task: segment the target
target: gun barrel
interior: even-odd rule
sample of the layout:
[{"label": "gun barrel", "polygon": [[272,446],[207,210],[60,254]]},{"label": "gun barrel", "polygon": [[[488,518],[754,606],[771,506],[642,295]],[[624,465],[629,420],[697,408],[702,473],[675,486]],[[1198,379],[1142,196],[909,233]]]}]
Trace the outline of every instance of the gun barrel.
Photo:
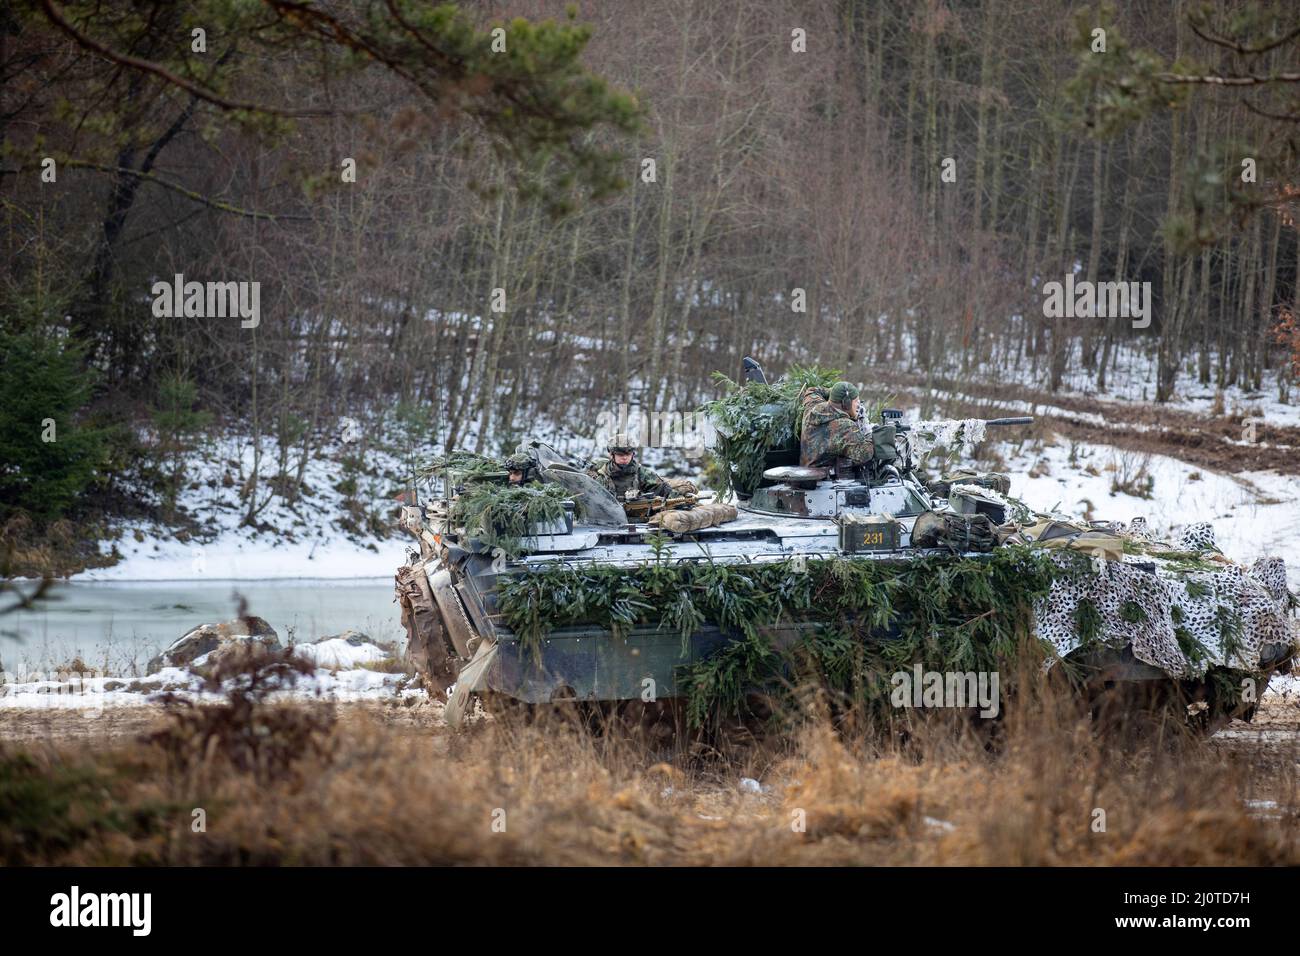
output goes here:
[{"label": "gun barrel", "polygon": [[984,421],[987,426],[1003,426],[1033,424],[1034,418],[1030,416],[1022,417],[1010,417],[988,420]]}]

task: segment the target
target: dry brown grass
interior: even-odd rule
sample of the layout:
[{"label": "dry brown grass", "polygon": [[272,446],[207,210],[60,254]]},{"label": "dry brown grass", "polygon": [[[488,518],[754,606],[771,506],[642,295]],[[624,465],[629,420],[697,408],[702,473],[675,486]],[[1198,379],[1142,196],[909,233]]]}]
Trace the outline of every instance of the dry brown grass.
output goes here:
[{"label": "dry brown grass", "polygon": [[23,512],[17,512],[0,525],[0,563],[7,576],[42,578],[47,577],[58,578],[92,567],[106,566],[115,562],[116,557],[100,554],[95,536],[87,533],[87,529],[63,518],[45,524],[37,522]]},{"label": "dry brown grass", "polygon": [[[567,718],[479,720],[457,735],[441,726],[436,704],[390,712],[357,708],[329,730],[330,746],[304,753],[296,773],[274,780],[238,770],[215,750],[184,774],[174,773],[158,749],[135,737],[98,747],[93,740],[24,747],[47,780],[86,774],[94,783],[74,792],[69,813],[80,822],[72,838],[42,850],[40,863],[294,864],[1003,865],[1270,865],[1299,863],[1295,742],[1262,763],[1214,743],[1171,735],[1128,747],[1101,741],[1070,707],[1042,699],[1015,707],[993,737],[955,716],[900,723],[885,731],[854,730],[815,713],[787,732],[747,746],[680,744],[658,752],[620,732],[594,734]],[[1281,806],[1276,815],[1251,815],[1244,801],[1267,796]],[[744,792],[738,785],[742,775],[762,780],[763,793]],[[206,832],[192,831],[194,808],[206,811]],[[1106,832],[1093,830],[1096,809],[1105,810]],[[121,814],[112,825],[97,822],[111,807]]]}]

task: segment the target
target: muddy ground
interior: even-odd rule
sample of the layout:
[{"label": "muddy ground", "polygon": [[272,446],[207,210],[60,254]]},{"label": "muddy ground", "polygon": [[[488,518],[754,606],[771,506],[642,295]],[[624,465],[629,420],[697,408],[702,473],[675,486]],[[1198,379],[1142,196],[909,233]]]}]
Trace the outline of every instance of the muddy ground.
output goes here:
[{"label": "muddy ground", "polygon": [[898,400],[920,404],[923,390],[928,387],[949,394],[967,396],[965,400],[944,400],[943,410],[947,416],[988,418],[1031,414],[1037,417],[1032,434],[1041,435],[1050,430],[1070,439],[1108,445],[1127,450],[1165,455],[1229,475],[1247,471],[1274,470],[1282,474],[1300,475],[1300,429],[1260,420],[1254,426],[1254,443],[1243,442],[1243,416],[1228,409],[1219,416],[1137,402],[1107,402],[1083,396],[1054,395],[1017,386],[943,380],[926,381],[924,376],[892,373],[881,376],[881,382]]},{"label": "muddy ground", "polygon": [[[0,741],[28,745],[35,743],[102,743],[107,746],[126,745],[162,726],[166,719],[163,709],[150,703],[136,706],[120,706],[85,712],[61,708],[0,710]],[[335,704],[337,713],[342,723],[370,720],[399,735],[441,736],[449,733],[442,719],[442,703],[421,702],[409,705],[395,701],[375,702],[367,701]]]}]

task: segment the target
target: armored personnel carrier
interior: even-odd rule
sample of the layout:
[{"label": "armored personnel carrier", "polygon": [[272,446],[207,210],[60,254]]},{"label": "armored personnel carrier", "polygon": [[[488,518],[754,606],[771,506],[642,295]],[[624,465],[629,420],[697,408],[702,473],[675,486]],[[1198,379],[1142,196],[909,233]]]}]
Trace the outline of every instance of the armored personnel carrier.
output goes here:
[{"label": "armored personnel carrier", "polygon": [[678,709],[696,724],[775,692],[813,671],[845,701],[883,707],[926,705],[919,692],[899,691],[900,675],[959,675],[949,685],[1002,669],[1027,648],[1046,666],[1064,665],[1091,701],[1113,701],[1116,688],[1135,689],[1194,726],[1212,728],[1233,717],[1250,718],[1272,672],[1287,671],[1297,650],[1295,606],[1281,559],[1263,558],[1246,568],[1218,554],[1209,525],[1194,525],[1175,543],[1154,541],[1143,523],[1081,522],[1034,511],[1012,496],[1005,476],[958,471],[927,481],[920,466],[935,445],[978,442],[988,427],[1026,425],[1028,419],[907,423],[899,410],[880,409],[877,423],[860,422],[875,442],[876,458],[864,467],[801,468],[798,464],[797,375],[770,386],[755,362],[747,360],[747,382],[729,384],[728,398],[711,408],[718,428],[719,494],[689,498],[686,509],[658,510],[665,502],[620,502],[547,444],[525,445],[545,483],[513,488],[491,460],[449,455],[429,472],[435,494],[402,510],[401,525],[418,543],[395,580],[411,660],[432,693],[448,699],[448,721],[456,724],[473,697],[539,706],[564,701]]}]

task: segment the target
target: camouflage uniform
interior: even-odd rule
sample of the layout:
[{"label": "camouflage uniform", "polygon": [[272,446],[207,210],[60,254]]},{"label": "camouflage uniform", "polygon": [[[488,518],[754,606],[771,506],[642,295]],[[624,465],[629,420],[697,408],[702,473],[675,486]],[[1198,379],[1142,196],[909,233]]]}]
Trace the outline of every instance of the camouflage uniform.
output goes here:
[{"label": "camouflage uniform", "polygon": [[672,488],[651,469],[640,465],[634,456],[628,465],[620,466],[614,463],[612,459],[596,459],[586,473],[599,482],[617,498],[621,501],[625,499],[628,490],[635,490],[636,496],[651,495],[668,498],[674,495]]},{"label": "camouflage uniform", "polygon": [[830,401],[825,389],[809,389],[802,397],[802,425],[800,455],[800,465],[823,467],[833,466],[838,458],[848,459],[855,464],[862,464],[872,459],[874,450],[871,438],[864,434],[858,423],[844,408]]}]

